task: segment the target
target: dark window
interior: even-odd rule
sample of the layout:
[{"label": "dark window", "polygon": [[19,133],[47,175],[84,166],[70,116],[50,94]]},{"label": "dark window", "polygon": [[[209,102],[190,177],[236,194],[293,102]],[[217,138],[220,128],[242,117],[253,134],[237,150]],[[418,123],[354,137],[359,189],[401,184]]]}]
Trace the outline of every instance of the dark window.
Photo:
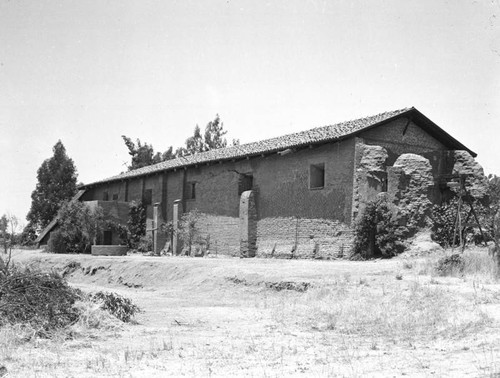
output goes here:
[{"label": "dark window", "polygon": [[118,199],[118,194],[114,193],[116,194],[113,194],[112,199],[113,201],[117,201]]},{"label": "dark window", "polygon": [[187,188],[186,199],[195,199],[196,197],[196,183],[194,182],[188,182],[187,184]]},{"label": "dark window", "polygon": [[145,190],[143,198],[143,205],[146,206],[151,205],[152,203],[152,189],[149,189]]},{"label": "dark window", "polygon": [[238,194],[240,197],[242,193],[246,191],[254,189],[253,188],[253,176],[250,174],[240,174],[239,176],[238,189]]},{"label": "dark window", "polygon": [[109,200],[109,196],[107,191],[106,190],[103,194],[103,201],[107,201]]},{"label": "dark window", "polygon": [[109,231],[103,231],[103,245],[111,245],[112,243],[112,231],[107,230]]},{"label": "dark window", "polygon": [[323,188],[325,183],[325,166],[324,162],[319,164],[315,164],[310,166],[310,189],[316,189]]}]

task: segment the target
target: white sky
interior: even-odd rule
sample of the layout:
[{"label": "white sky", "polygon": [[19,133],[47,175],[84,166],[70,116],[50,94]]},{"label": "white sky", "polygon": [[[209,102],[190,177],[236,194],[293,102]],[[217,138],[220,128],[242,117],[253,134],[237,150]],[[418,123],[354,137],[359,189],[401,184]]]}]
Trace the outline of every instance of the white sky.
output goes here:
[{"label": "white sky", "polygon": [[23,220],[31,204],[30,195],[36,184],[36,172],[43,160],[52,156],[52,146],[61,138],[78,171],[80,182],[86,183],[114,175],[126,169],[129,158],[121,134],[153,144],[156,151],[181,145],[198,123],[202,128],[219,113],[230,138],[239,138],[243,143],[410,106],[414,106],[460,141],[479,154],[478,159],[488,173],[500,174],[498,132],[500,113],[500,0],[411,0],[321,1],[317,0],[249,1],[178,1],[0,0],[0,171],[0,214],[9,211]]}]

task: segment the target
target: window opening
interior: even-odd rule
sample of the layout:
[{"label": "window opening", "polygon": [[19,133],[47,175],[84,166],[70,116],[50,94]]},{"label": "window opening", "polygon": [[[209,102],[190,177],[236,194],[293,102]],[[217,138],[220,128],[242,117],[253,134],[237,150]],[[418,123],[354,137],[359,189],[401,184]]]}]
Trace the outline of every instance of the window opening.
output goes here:
[{"label": "window opening", "polygon": [[196,183],[194,182],[188,182],[187,185],[187,194],[186,199],[195,199],[196,197]]},{"label": "window opening", "polygon": [[112,243],[112,231],[108,230],[103,232],[103,245],[111,245]]},{"label": "window opening", "polygon": [[314,164],[310,166],[310,189],[319,189],[324,187],[325,181],[325,166],[324,162],[319,164]]},{"label": "window opening", "polygon": [[146,206],[151,205],[152,203],[152,189],[149,189],[145,190],[143,198],[143,205]]},{"label": "window opening", "polygon": [[113,194],[112,199],[113,201],[117,201],[118,199],[118,194],[114,193],[116,194]]},{"label": "window opening", "polygon": [[242,193],[246,191],[254,189],[253,188],[253,175],[249,174],[241,174],[239,175],[238,186],[238,194],[240,197]]},{"label": "window opening", "polygon": [[104,191],[103,196],[103,201],[108,201],[109,199],[109,195],[107,191]]}]

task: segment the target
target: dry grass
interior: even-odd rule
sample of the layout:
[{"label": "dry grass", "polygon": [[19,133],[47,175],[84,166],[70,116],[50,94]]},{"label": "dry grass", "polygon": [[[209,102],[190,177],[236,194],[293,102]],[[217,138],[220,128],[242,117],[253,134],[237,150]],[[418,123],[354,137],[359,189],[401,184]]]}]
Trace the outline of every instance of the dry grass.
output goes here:
[{"label": "dry grass", "polygon": [[408,259],[403,262],[403,268],[408,269],[416,269],[419,274],[434,276],[438,275],[436,268],[439,260],[453,254],[459,254],[464,262],[464,266],[463,270],[452,270],[448,276],[455,277],[479,280],[483,282],[494,283],[500,281],[500,267],[498,263],[493,257],[489,255],[487,248],[472,248],[460,253],[459,250],[448,250],[442,254],[429,256],[424,259],[413,261]]},{"label": "dry grass", "polygon": [[[111,376],[122,377],[205,376],[410,376],[494,376],[500,372],[500,287],[493,278],[487,260],[472,250],[470,267],[462,277],[436,277],[431,270],[432,260],[415,259],[356,263],[347,263],[222,259],[218,261],[210,260],[164,259],[158,260],[175,280],[173,285],[155,280],[140,290],[110,285],[112,289],[130,297],[145,311],[138,316],[139,324],[113,327],[95,305],[82,303],[85,308],[77,338],[52,341],[37,340],[27,343],[6,335],[20,333],[18,329],[2,329],[0,336],[0,357],[13,377],[36,376]],[[108,271],[91,276],[73,275],[82,289],[106,284],[107,276],[115,274],[111,263]],[[276,290],[264,282],[311,282],[306,291]],[[149,270],[136,266],[134,274],[146,277]],[[117,269],[123,269],[123,262],[116,261]],[[128,282],[133,278],[122,276]]]}]

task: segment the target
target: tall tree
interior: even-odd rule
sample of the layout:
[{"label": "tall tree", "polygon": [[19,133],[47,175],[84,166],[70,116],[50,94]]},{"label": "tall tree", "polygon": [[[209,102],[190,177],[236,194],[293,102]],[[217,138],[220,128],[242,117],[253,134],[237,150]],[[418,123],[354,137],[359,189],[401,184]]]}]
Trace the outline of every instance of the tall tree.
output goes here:
[{"label": "tall tree", "polygon": [[[227,140],[223,137],[228,133],[223,128],[223,124],[220,119],[220,116],[217,114],[214,120],[208,123],[203,134],[198,124],[194,129],[193,135],[186,139],[185,146],[178,147],[174,152],[172,145],[164,153],[155,152],[151,144],[143,143],[137,138],[135,144],[130,137],[121,135],[127,147],[132,158],[131,164],[127,169],[132,170],[164,161],[186,156],[214,149],[223,148],[227,146]],[[239,145],[239,140],[233,139],[232,145]]]},{"label": "tall tree", "polygon": [[198,125],[196,125],[193,136],[189,137],[186,141],[186,150],[188,155],[192,155],[206,150],[203,138],[200,128]]},{"label": "tall tree", "polygon": [[207,125],[205,129],[204,140],[205,150],[210,150],[214,149],[223,148],[227,146],[227,141],[224,137],[225,134],[227,134],[227,131],[223,130],[223,124],[220,119],[219,115],[217,114],[214,121],[210,121]]},{"label": "tall tree", "polygon": [[127,167],[129,171],[133,170],[175,158],[176,157],[173,152],[173,148],[172,146],[163,153],[157,152],[155,153],[152,145],[147,143],[143,143],[137,138],[135,144],[132,139],[122,134],[122,138],[129,151],[129,155],[131,156],[131,165]]},{"label": "tall tree", "polygon": [[128,137],[122,134],[122,138],[129,151],[129,155],[131,156],[131,165],[127,168],[130,170],[141,168],[145,166],[151,165],[161,161],[161,156],[155,155],[154,154],[153,146],[147,143],[142,143],[138,138],[135,143]]},{"label": "tall tree", "polygon": [[30,210],[27,216],[27,220],[31,222],[37,229],[42,229],[47,226],[56,215],[60,207],[63,202],[70,199],[75,195],[77,190],[76,185],[77,179],[77,175],[73,160],[67,156],[65,147],[60,140],[53,146],[53,156],[43,162],[37,172],[37,176],[38,182],[31,196],[32,202]]}]

